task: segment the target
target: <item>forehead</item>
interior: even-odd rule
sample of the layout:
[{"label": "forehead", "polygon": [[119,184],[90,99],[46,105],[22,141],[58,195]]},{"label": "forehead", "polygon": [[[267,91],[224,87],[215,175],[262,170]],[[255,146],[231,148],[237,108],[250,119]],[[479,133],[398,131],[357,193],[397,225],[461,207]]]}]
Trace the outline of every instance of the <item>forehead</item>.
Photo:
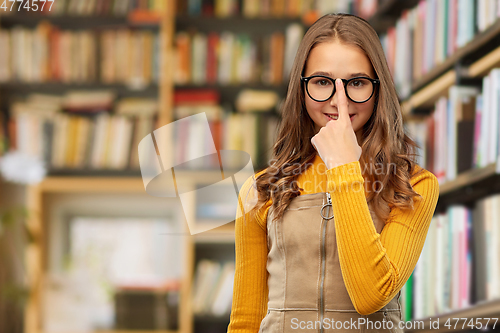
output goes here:
[{"label": "forehead", "polygon": [[358,73],[363,72],[373,77],[374,75],[374,71],[371,62],[364,52],[358,47],[353,45],[343,44],[337,41],[330,41],[317,44],[311,51],[306,61],[304,76],[310,76],[317,72],[328,73],[335,78],[348,78],[353,73]]}]

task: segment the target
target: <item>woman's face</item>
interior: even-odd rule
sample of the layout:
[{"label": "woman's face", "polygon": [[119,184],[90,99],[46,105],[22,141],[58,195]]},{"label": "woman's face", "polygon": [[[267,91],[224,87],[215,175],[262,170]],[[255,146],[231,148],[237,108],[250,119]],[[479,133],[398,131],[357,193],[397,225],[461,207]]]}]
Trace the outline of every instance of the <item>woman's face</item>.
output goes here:
[{"label": "woman's face", "polygon": [[[369,59],[361,49],[355,46],[342,44],[337,41],[319,43],[311,50],[305,65],[304,77],[315,75],[324,75],[334,79],[338,78],[349,79],[353,77],[362,76],[372,78],[376,78],[373,68]],[[338,95],[337,91],[329,100],[322,102],[318,102],[310,98],[306,92],[304,86],[305,103],[308,114],[315,124],[316,129],[316,133],[330,121],[334,121],[327,114],[333,115],[335,119],[338,114]],[[351,117],[352,126],[359,143],[360,141],[363,127],[370,117],[373,111],[376,91],[368,101],[361,103],[355,103],[347,97],[348,112]]]}]

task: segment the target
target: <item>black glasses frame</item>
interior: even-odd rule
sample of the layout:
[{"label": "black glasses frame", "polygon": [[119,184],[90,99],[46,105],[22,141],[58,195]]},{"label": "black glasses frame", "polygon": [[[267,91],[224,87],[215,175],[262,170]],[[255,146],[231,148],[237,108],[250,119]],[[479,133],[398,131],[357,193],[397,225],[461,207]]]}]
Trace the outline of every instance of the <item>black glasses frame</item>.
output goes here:
[{"label": "black glasses frame", "polygon": [[[349,79],[341,79],[344,85],[345,94],[349,99],[355,103],[363,103],[371,99],[376,89],[375,90],[376,85],[380,83],[380,80],[367,77],[356,77]],[[323,102],[329,100],[335,94],[336,90],[335,80],[327,76],[321,75],[314,75],[307,77],[301,77],[301,82],[303,82],[305,86],[308,96],[315,101],[319,102]],[[362,101],[354,101],[349,95],[347,91],[347,84],[352,81],[357,79],[366,79],[372,82],[373,86],[372,92],[370,96],[366,100]],[[332,93],[328,98],[321,100],[316,99],[311,96],[309,92],[308,85],[309,80],[317,77],[321,77],[327,79],[331,81],[333,85],[333,89]]]}]

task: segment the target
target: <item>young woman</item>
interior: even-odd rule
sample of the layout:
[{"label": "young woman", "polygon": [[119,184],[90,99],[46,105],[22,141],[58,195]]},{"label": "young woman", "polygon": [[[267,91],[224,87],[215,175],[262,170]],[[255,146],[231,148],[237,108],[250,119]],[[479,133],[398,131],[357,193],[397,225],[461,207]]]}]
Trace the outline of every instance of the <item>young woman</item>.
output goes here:
[{"label": "young woman", "polygon": [[274,158],[270,166],[245,182],[240,192],[240,205],[235,226],[236,269],[229,332],[403,332],[400,302],[400,290],[411,274],[420,255],[439,195],[439,185],[434,175],[416,164],[414,159],[416,144],[405,134],[397,95],[379,38],[367,21],[352,15],[332,14],[321,18],[309,28],[299,47],[292,70],[278,137],[273,149]]}]

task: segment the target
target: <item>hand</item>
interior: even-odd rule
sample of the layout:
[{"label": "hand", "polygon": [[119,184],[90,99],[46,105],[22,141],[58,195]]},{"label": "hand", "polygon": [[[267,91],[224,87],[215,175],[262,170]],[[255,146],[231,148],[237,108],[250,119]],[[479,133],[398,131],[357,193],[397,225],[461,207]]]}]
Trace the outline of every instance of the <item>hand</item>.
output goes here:
[{"label": "hand", "polygon": [[332,120],[328,121],[326,126],[321,128],[315,136],[311,138],[311,142],[326,165],[328,169],[355,161],[359,161],[362,150],[357,141],[348,112],[347,97],[345,94],[343,83],[340,79],[335,79],[338,102],[338,116],[337,120]]}]

